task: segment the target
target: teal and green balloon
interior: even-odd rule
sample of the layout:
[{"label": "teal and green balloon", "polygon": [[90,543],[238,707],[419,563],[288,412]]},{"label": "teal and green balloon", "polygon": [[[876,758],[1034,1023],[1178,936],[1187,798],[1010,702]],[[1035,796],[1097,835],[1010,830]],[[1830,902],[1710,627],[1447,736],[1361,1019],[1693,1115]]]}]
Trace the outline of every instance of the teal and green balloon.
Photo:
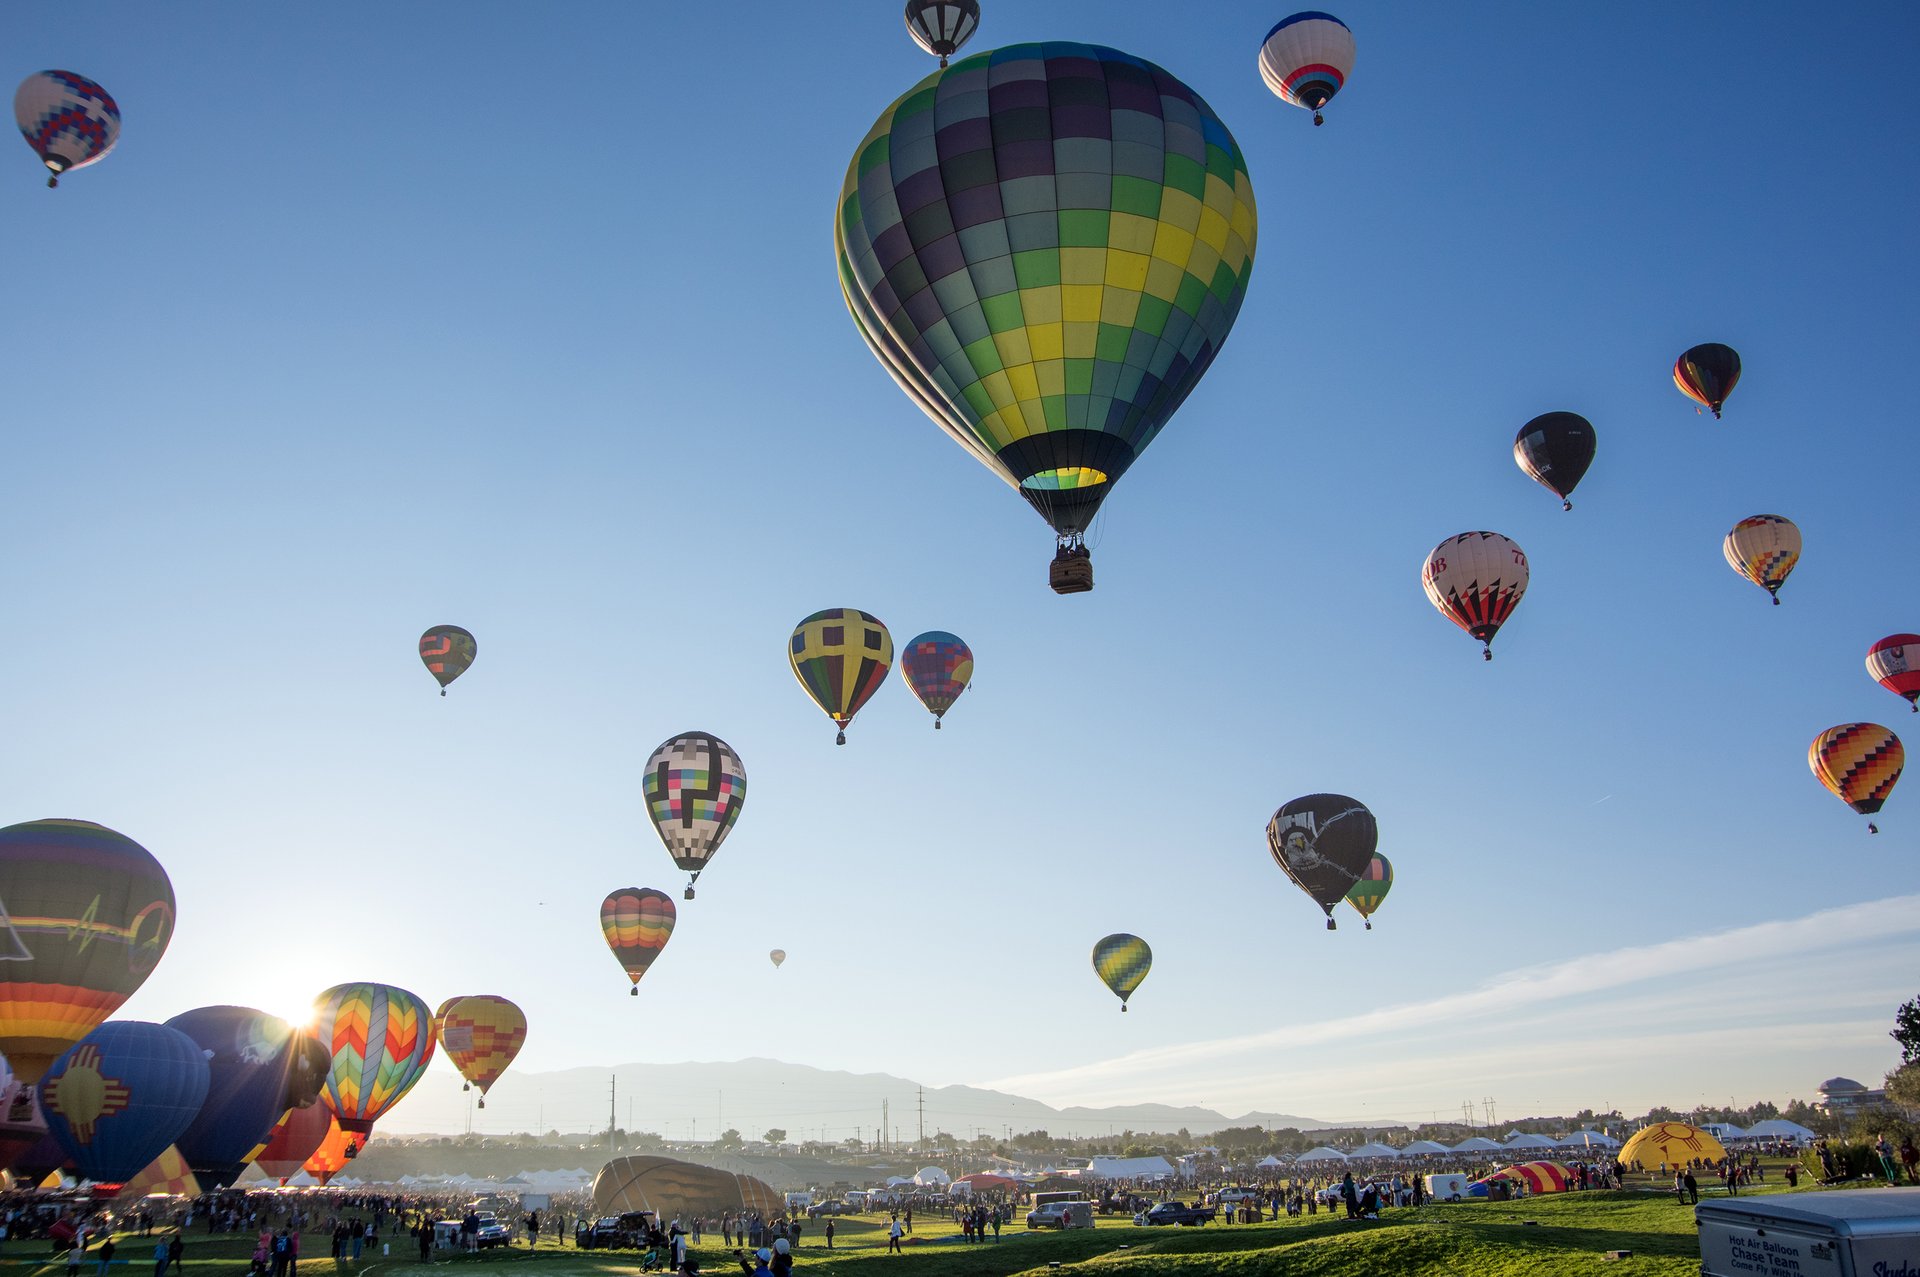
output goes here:
[{"label": "teal and green balloon", "polygon": [[1117,933],[1103,938],[1093,946],[1092,959],[1095,972],[1108,988],[1121,999],[1123,1013],[1127,1010],[1127,1001],[1149,973],[1152,963],[1151,949],[1145,941],[1131,934]]}]

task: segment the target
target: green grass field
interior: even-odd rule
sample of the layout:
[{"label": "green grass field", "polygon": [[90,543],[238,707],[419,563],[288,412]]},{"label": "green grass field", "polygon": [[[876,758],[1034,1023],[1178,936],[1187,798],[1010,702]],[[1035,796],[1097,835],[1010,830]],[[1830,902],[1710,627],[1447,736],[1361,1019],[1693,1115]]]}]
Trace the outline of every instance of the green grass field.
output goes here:
[{"label": "green grass field", "polygon": [[[1379,1221],[1349,1221],[1326,1214],[1258,1224],[1146,1229],[1114,1216],[1090,1231],[1030,1233],[1021,1226],[1004,1230],[1000,1242],[962,1244],[952,1222],[921,1217],[903,1256],[886,1253],[884,1217],[852,1217],[837,1221],[836,1249],[828,1251],[818,1225],[808,1228],[795,1268],[809,1277],[885,1277],[896,1268],[905,1277],[1009,1277],[1013,1274],[1057,1275],[1054,1265],[1096,1277],[1178,1277],[1284,1272],[1309,1277],[1512,1277],[1647,1274],[1695,1277],[1699,1265],[1692,1211],[1665,1195],[1641,1192],[1590,1192],[1507,1203],[1469,1203],[1390,1211]],[[324,1238],[309,1233],[299,1272],[312,1277],[400,1277],[404,1270],[498,1267],[525,1269],[525,1277],[625,1277],[638,1271],[636,1251],[580,1252],[546,1239],[536,1251],[524,1246],[419,1263],[407,1236],[391,1239],[392,1255],[369,1254],[357,1265],[329,1260]],[[187,1275],[243,1273],[252,1239],[188,1235]],[[31,1277],[66,1277],[63,1263],[31,1264],[27,1242],[7,1246],[10,1273]],[[736,1277],[739,1270],[727,1249],[709,1243],[694,1250],[708,1277]],[[151,1244],[130,1236],[121,1242],[129,1277],[143,1277]],[[1607,1261],[1606,1250],[1632,1250],[1629,1264]]]}]

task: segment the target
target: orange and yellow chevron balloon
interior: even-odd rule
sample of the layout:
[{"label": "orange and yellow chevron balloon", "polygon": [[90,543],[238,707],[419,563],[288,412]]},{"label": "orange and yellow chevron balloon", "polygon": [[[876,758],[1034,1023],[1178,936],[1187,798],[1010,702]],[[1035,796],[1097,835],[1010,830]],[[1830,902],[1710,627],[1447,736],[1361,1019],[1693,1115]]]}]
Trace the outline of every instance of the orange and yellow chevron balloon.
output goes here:
[{"label": "orange and yellow chevron balloon", "polygon": [[525,1015],[517,1005],[507,999],[492,995],[475,995],[458,998],[444,1013],[438,1042],[470,1087],[478,1087],[482,1096],[478,1106],[485,1108],[484,1095],[511,1063],[525,1042],[528,1027]]},{"label": "orange and yellow chevron balloon", "polygon": [[[1849,723],[1826,730],[1814,739],[1807,754],[1810,768],[1822,784],[1861,815],[1877,814],[1899,778],[1904,766],[1904,751],[1900,739],[1891,730],[1874,723]],[[1878,833],[1877,825],[1869,823],[1869,833]]]},{"label": "orange and yellow chevron balloon", "polygon": [[375,1121],[403,1097],[422,1076],[435,1050],[431,1018],[424,1000],[400,988],[372,983],[338,984],[315,999],[315,1034],[333,1061],[321,1098],[344,1130],[364,1137]]}]

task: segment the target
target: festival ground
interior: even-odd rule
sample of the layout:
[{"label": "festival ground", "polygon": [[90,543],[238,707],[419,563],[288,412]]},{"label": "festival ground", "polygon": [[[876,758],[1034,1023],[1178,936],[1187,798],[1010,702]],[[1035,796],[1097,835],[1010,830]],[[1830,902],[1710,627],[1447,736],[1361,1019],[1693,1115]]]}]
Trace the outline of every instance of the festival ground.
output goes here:
[{"label": "festival ground", "polygon": [[[1006,1228],[998,1242],[964,1244],[950,1219],[917,1216],[903,1255],[887,1254],[885,1216],[837,1219],[835,1248],[829,1252],[818,1230],[809,1230],[794,1267],[804,1277],[881,1277],[895,1265],[923,1277],[999,1277],[1087,1264],[1104,1277],[1283,1271],[1308,1277],[1366,1277],[1388,1271],[1402,1277],[1435,1277],[1470,1272],[1479,1277],[1518,1277],[1545,1272],[1572,1277],[1623,1272],[1607,1251],[1633,1251],[1631,1272],[1672,1277],[1699,1272],[1694,1212],[1664,1192],[1630,1190],[1565,1194],[1507,1203],[1459,1203],[1386,1211],[1378,1221],[1350,1221],[1331,1212],[1258,1224],[1146,1229],[1117,1216],[1100,1219],[1096,1228],[1065,1233]],[[610,1277],[638,1272],[641,1255],[631,1250],[584,1252],[545,1238],[540,1245],[437,1258],[433,1266],[525,1268],[527,1277]],[[327,1259],[324,1237],[309,1232],[300,1270],[332,1276],[401,1277],[401,1271],[424,1268],[404,1232],[387,1241],[391,1255],[369,1254],[357,1264]],[[187,1274],[240,1273],[253,1251],[253,1236],[188,1234]],[[9,1271],[24,1277],[63,1277],[67,1270],[59,1257],[37,1267],[25,1262],[44,1243],[13,1243],[5,1250]],[[693,1251],[707,1277],[733,1277],[741,1271],[728,1248],[707,1243]],[[124,1235],[115,1266],[143,1272],[147,1249],[139,1235]],[[1762,1193],[1786,1191],[1776,1182],[1755,1190]],[[1702,1201],[1721,1195],[1702,1185]]]}]

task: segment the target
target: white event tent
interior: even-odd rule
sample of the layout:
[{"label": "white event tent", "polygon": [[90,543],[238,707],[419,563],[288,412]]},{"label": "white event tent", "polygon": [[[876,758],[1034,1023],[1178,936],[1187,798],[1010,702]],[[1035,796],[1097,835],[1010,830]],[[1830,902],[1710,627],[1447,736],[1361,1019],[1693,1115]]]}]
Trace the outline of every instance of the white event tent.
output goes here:
[{"label": "white event tent", "polygon": [[1613,1149],[1621,1147],[1621,1141],[1601,1131],[1585,1129],[1571,1133],[1558,1143],[1561,1148],[1589,1149]]},{"label": "white event tent", "polygon": [[1499,1143],[1485,1137],[1472,1137],[1453,1147],[1450,1151],[1457,1152],[1504,1151]]},{"label": "white event tent", "polygon": [[1749,1138],[1790,1138],[1802,1141],[1810,1141],[1818,1137],[1814,1131],[1800,1124],[1783,1119],[1768,1119],[1754,1124],[1746,1130],[1745,1136]]},{"label": "white event tent", "polygon": [[1509,1138],[1503,1147],[1510,1150],[1519,1149],[1556,1149],[1560,1147],[1559,1142],[1549,1137],[1528,1133],[1517,1133]]},{"label": "white event tent", "polygon": [[1447,1146],[1436,1141],[1422,1139],[1413,1141],[1398,1151],[1404,1156],[1416,1156],[1434,1154],[1446,1154],[1454,1151]]},{"label": "white event tent", "polygon": [[1300,1155],[1295,1161],[1299,1162],[1322,1161],[1347,1161],[1347,1155],[1335,1149],[1325,1146],[1320,1146]]},{"label": "white event tent", "polygon": [[1350,1158],[1389,1158],[1402,1156],[1402,1151],[1389,1145],[1376,1142],[1369,1142],[1353,1149],[1346,1155]]}]

